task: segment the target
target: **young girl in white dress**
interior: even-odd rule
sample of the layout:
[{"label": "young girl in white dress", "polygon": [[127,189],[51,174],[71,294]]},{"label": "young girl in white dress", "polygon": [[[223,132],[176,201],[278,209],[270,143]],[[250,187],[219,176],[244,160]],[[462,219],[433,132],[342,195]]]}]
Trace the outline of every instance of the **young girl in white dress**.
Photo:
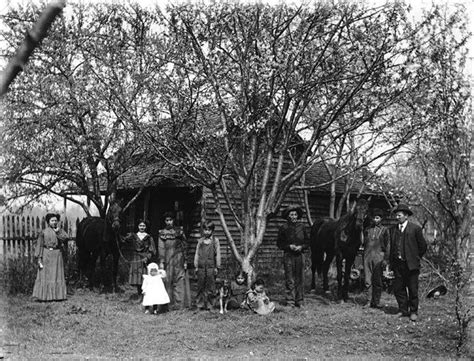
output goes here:
[{"label": "young girl in white dress", "polygon": [[166,276],[166,272],[158,267],[157,263],[151,263],[147,265],[148,274],[143,276],[142,292],[144,296],[143,299],[143,303],[142,303],[145,308],[145,314],[158,314],[158,305],[163,305],[168,304],[170,300],[164,285],[163,280]]}]

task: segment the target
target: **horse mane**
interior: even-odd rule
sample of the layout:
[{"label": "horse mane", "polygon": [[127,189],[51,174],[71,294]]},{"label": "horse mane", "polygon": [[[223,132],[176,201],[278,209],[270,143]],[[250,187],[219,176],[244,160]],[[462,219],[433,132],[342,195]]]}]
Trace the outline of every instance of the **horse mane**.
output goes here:
[{"label": "horse mane", "polygon": [[[336,245],[342,242],[349,244],[354,244],[360,242],[360,237],[358,237],[357,226],[357,218],[358,220],[357,208],[355,208],[343,215],[340,219],[336,221],[335,226],[335,232],[339,235],[335,237]],[[342,232],[346,233],[345,234],[345,240],[341,239]]]},{"label": "horse mane", "polygon": [[355,211],[350,211],[341,216],[337,221],[336,219],[337,228],[338,230],[345,229],[353,223],[355,222]]}]

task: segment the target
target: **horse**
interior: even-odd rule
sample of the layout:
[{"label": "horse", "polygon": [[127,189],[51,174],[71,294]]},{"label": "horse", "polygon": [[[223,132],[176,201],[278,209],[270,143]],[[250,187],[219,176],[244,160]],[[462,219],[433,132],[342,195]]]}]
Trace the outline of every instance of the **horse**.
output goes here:
[{"label": "horse", "polygon": [[[312,277],[311,288],[315,290],[315,273],[317,270],[318,275],[323,277],[323,289],[326,293],[329,289],[328,278],[328,270],[335,255],[336,257],[337,279],[338,286],[337,299],[347,301],[348,297],[349,279],[352,267],[358,251],[362,242],[364,222],[368,209],[368,202],[363,199],[359,199],[351,211],[343,216],[338,220],[330,218],[321,218],[316,220],[311,229],[310,241],[311,247],[311,264]],[[345,264],[343,273],[343,260]],[[344,283],[341,282],[344,275]]]},{"label": "horse", "polygon": [[85,217],[78,225],[76,235],[76,244],[78,251],[78,266],[81,277],[85,275],[89,282],[89,288],[93,287],[94,274],[97,258],[100,257],[100,264],[102,271],[102,283],[105,284],[104,280],[105,264],[108,255],[112,253],[113,261],[112,279],[114,291],[119,291],[117,284],[118,265],[120,254],[120,245],[121,241],[120,232],[120,216],[122,209],[118,203],[112,203],[106,215],[105,219],[98,217]]}]

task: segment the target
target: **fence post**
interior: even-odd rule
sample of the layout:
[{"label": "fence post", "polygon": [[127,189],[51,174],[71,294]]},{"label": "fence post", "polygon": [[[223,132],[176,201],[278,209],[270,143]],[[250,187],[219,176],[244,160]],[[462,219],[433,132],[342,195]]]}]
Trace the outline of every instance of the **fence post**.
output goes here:
[{"label": "fence post", "polygon": [[14,254],[17,255],[21,254],[21,241],[19,238],[21,234],[20,217],[21,216],[18,215],[14,216],[16,229],[15,239],[13,240],[14,248]]},{"label": "fence post", "polygon": [[30,218],[29,214],[26,218],[26,235],[29,237],[33,236],[31,234],[31,232]]},{"label": "fence post", "polygon": [[35,239],[38,236],[39,232],[39,231],[41,228],[40,220],[39,217],[36,217],[36,223],[34,231],[35,231]]},{"label": "fence post", "polygon": [[6,238],[6,218],[3,214],[2,219],[2,231],[0,237],[1,235],[2,241],[2,263],[6,268],[6,261],[5,263],[6,257],[6,250],[5,239],[3,238]]},{"label": "fence post", "polygon": [[16,215],[15,217],[16,229],[17,231],[15,236],[18,237],[22,236],[21,235],[21,220],[19,215]]},{"label": "fence post", "polygon": [[24,236],[26,236],[26,220],[25,216],[22,216],[20,221],[21,223],[21,234]]},{"label": "fence post", "polygon": [[10,236],[10,228],[11,226],[10,221],[10,217],[8,214],[6,217],[6,235],[5,233],[6,238],[9,238]]},{"label": "fence post", "polygon": [[68,219],[66,216],[64,219],[64,223],[63,228],[65,232],[69,235],[69,224]]}]

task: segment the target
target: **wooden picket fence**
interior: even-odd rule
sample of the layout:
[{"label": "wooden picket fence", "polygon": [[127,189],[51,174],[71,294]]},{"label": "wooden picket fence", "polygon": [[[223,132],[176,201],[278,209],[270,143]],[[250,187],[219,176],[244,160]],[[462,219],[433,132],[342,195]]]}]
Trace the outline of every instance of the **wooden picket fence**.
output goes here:
[{"label": "wooden picket fence", "polygon": [[[45,217],[25,215],[5,214],[0,217],[0,258],[3,264],[10,258],[15,258],[22,256],[32,257],[34,254],[34,248],[36,240],[40,232],[45,228],[46,224]],[[61,225],[70,238],[70,246],[75,246],[74,240],[78,223],[81,221],[78,217],[77,219],[61,218]]]}]

